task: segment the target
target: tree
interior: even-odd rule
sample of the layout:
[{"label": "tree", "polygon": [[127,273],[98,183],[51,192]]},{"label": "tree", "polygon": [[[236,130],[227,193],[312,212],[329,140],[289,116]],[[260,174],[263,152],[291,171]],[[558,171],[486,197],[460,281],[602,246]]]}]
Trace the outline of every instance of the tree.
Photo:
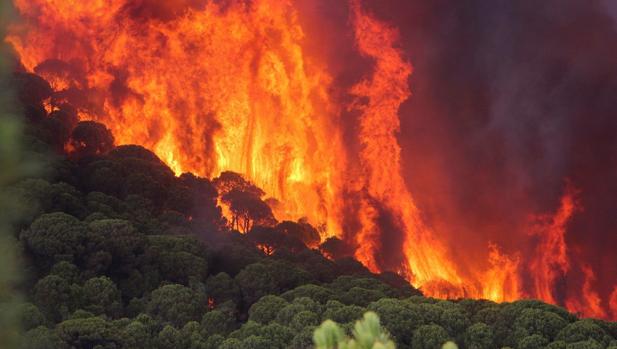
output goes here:
[{"label": "tree", "polygon": [[254,242],[254,243],[265,255],[270,256],[274,254],[277,250],[285,245],[287,236],[274,228],[258,226],[252,228],[247,235],[250,240]]},{"label": "tree", "polygon": [[399,300],[390,298],[383,298],[370,304],[367,309],[375,312],[380,315],[383,324],[397,340],[397,342],[406,345],[410,345],[412,340],[413,332],[420,326],[425,324],[419,308],[416,306],[411,306]]},{"label": "tree", "polygon": [[160,287],[152,292],[150,301],[147,306],[147,312],[157,321],[171,324],[177,327],[181,327],[187,322],[201,319],[202,314],[206,312],[206,302],[203,294],[199,293],[181,285],[175,284]]},{"label": "tree", "polygon": [[249,320],[252,320],[262,324],[267,324],[276,319],[279,312],[290,304],[282,298],[277,296],[272,295],[268,295],[261,298],[249,308]]},{"label": "tree", "polygon": [[83,318],[67,320],[57,325],[56,331],[61,340],[68,346],[72,348],[100,348],[109,349],[118,348],[122,342],[122,333],[110,323],[99,317],[92,317],[88,318]]},{"label": "tree", "polygon": [[25,303],[20,306],[19,313],[22,330],[23,329],[27,331],[45,325],[46,321],[44,316],[37,306],[31,303]]},{"label": "tree", "polygon": [[277,223],[268,204],[261,200],[265,192],[250,182],[245,180],[240,174],[229,171],[225,171],[212,181],[223,203],[225,203],[233,214],[232,220],[229,227],[245,233],[249,232],[254,225],[272,226]]},{"label": "tree", "polygon": [[156,343],[156,347],[160,349],[167,349],[186,348],[186,338],[183,338],[181,334],[177,329],[170,325],[166,325],[159,333],[157,337]]},{"label": "tree", "polygon": [[335,295],[331,290],[314,284],[304,284],[282,294],[281,296],[289,301],[293,300],[300,297],[306,297],[314,300],[320,303],[325,303]]},{"label": "tree", "polygon": [[452,306],[453,307],[448,307],[442,312],[440,317],[439,324],[445,328],[452,337],[456,336],[458,334],[462,334],[469,325],[469,320],[464,312],[460,308]]},{"label": "tree", "polygon": [[592,339],[607,346],[610,338],[606,332],[591,319],[583,319],[569,324],[558,333],[555,339],[564,341],[567,343],[574,343],[589,340],[587,339]]},{"label": "tree", "polygon": [[336,259],[345,257],[349,257],[353,256],[354,251],[353,246],[336,237],[330,237],[323,242],[319,247],[319,249],[323,255],[330,259]]},{"label": "tree", "polygon": [[200,229],[219,231],[224,225],[221,208],[217,204],[218,193],[216,188],[212,182],[205,178],[196,177],[192,174],[185,173],[180,176],[180,187],[185,188],[182,190],[173,190],[170,199],[170,207],[177,208],[181,212],[185,212],[192,218],[191,222]]},{"label": "tree", "polygon": [[589,339],[589,340],[572,343],[566,345],[566,349],[601,349],[606,348],[601,344],[593,339]]},{"label": "tree", "polygon": [[234,189],[220,197],[223,202],[228,205],[233,215],[232,217],[231,228],[246,233],[250,231],[255,225],[268,226],[274,225],[276,221],[270,207],[258,196],[251,192]]},{"label": "tree", "polygon": [[238,190],[252,194],[258,197],[261,197],[265,195],[265,192],[256,186],[252,183],[244,179],[240,174],[230,171],[225,171],[220,174],[220,176],[214,179],[213,183],[217,190],[220,196],[222,196],[234,190]]},{"label": "tree", "polygon": [[66,344],[64,343],[56,333],[56,332],[44,326],[40,326],[24,333],[21,339],[20,348],[29,349],[63,349],[67,348]]},{"label": "tree", "polygon": [[352,305],[342,305],[344,306],[333,307],[335,308],[327,307],[321,317],[325,319],[330,319],[337,322],[342,324],[349,323],[362,316],[366,309],[358,306]]},{"label": "tree", "polygon": [[236,326],[234,318],[228,314],[218,310],[214,310],[206,313],[203,316],[200,323],[202,336],[206,338],[213,335],[226,335],[230,333]]},{"label": "tree", "polygon": [[292,237],[301,242],[305,245],[309,247],[317,247],[321,239],[318,231],[306,221],[299,221],[298,223],[290,221],[284,221],[275,226],[275,230],[279,231],[285,236]]},{"label": "tree", "polygon": [[15,72],[13,76],[12,86],[14,86],[17,93],[17,96],[24,108],[24,115],[33,121],[39,121],[45,117],[46,113],[42,103],[52,95],[53,90],[48,82],[39,76],[31,73]]},{"label": "tree", "polygon": [[229,338],[225,340],[218,346],[218,349],[244,349],[244,346],[242,341],[238,339],[234,338]]},{"label": "tree", "polygon": [[269,268],[265,265],[260,263],[254,263],[245,268],[236,276],[235,281],[240,287],[242,294],[244,305],[248,307],[260,298],[269,294],[278,293],[278,287],[275,276],[271,272]]},{"label": "tree", "polygon": [[298,286],[315,281],[307,271],[282,260],[277,260],[275,261],[270,261],[267,265],[270,269],[273,276],[275,277],[278,288],[282,291],[292,289]]},{"label": "tree", "polygon": [[246,338],[242,341],[242,347],[245,349],[268,349],[275,348],[275,346],[272,342],[267,339],[263,338],[262,337],[253,335]]},{"label": "tree", "polygon": [[50,321],[56,323],[68,317],[79,305],[81,297],[81,288],[56,275],[48,275],[38,281],[34,287],[34,302]]},{"label": "tree", "polygon": [[205,285],[205,290],[209,298],[211,298],[217,305],[226,301],[232,301],[237,304],[240,302],[242,296],[240,288],[236,282],[226,273],[222,272],[207,278]]},{"label": "tree", "polygon": [[539,309],[529,308],[531,309],[524,309],[516,319],[513,325],[524,329],[530,334],[538,334],[550,340],[553,340],[559,332],[567,325],[567,321],[554,313]]},{"label": "tree", "polygon": [[431,349],[440,348],[444,343],[448,341],[449,337],[447,331],[443,327],[433,324],[428,325],[423,325],[413,332],[412,348],[417,349]]},{"label": "tree", "polygon": [[56,275],[66,280],[71,283],[80,283],[80,272],[79,268],[75,265],[66,261],[62,261],[57,263],[52,267],[50,271],[50,275]]},{"label": "tree", "polygon": [[[88,224],[87,263],[93,275],[100,273],[107,273],[117,275],[128,275],[135,267],[138,262],[139,255],[142,255],[146,244],[146,239],[144,235],[137,232],[133,226],[129,221],[117,219],[105,219],[91,222]],[[103,253],[106,257],[102,259],[100,257]]]},{"label": "tree", "polygon": [[121,294],[113,281],[107,277],[97,277],[89,279],[85,282],[82,288],[83,295],[85,302],[84,309],[91,312],[96,315],[106,314],[111,317],[118,317],[121,313],[122,309]]},{"label": "tree", "polygon": [[290,326],[293,319],[296,314],[306,310],[305,307],[299,304],[287,304],[277,312],[275,320],[276,322],[283,325]]},{"label": "tree", "polygon": [[363,287],[353,287],[344,293],[340,295],[338,299],[342,302],[346,304],[352,304],[360,306],[366,306],[370,303],[378,300],[385,297],[385,294],[379,290],[362,288]]},{"label": "tree", "polygon": [[273,322],[269,324],[262,327],[259,332],[262,337],[267,340],[272,344],[271,348],[285,349],[289,344],[292,340],[295,334],[293,330],[286,326]]},{"label": "tree", "polygon": [[81,121],[74,128],[69,141],[69,145],[76,156],[81,157],[106,154],[114,148],[114,138],[110,130],[103,124],[92,121]]},{"label": "tree", "polygon": [[491,328],[487,324],[481,323],[476,323],[467,328],[464,335],[464,341],[466,348],[471,349],[490,349],[494,347],[493,340],[493,332]]},{"label": "tree", "polygon": [[313,312],[304,310],[299,312],[294,315],[290,323],[290,327],[295,331],[300,332],[305,328],[311,328],[319,324],[319,316]]},{"label": "tree", "polygon": [[162,279],[168,281],[176,283],[187,284],[192,280],[204,281],[208,272],[208,251],[202,242],[191,236],[179,236],[157,235],[148,237],[148,245],[145,252],[150,266],[155,268]]},{"label": "tree", "polygon": [[522,349],[543,349],[550,342],[546,338],[540,335],[534,334],[535,335],[528,336],[519,341],[517,348]]},{"label": "tree", "polygon": [[36,256],[40,261],[42,265],[50,265],[58,261],[65,260],[73,260],[77,257],[82,254],[85,248],[84,243],[86,235],[86,226],[76,218],[65,213],[58,212],[42,215],[31,224],[30,228],[26,230],[22,233],[21,238],[25,243],[28,250]]},{"label": "tree", "polygon": [[364,315],[362,320],[355,323],[353,334],[353,339],[347,338],[337,324],[332,321],[326,321],[314,331],[314,341],[316,349],[395,349],[395,344],[389,339],[387,334],[383,330],[380,325],[379,318],[375,313],[369,312]]},{"label": "tree", "polygon": [[132,349],[149,348],[152,346],[152,334],[149,328],[141,322],[134,320],[129,324],[122,330],[122,334],[124,347],[128,349]]}]

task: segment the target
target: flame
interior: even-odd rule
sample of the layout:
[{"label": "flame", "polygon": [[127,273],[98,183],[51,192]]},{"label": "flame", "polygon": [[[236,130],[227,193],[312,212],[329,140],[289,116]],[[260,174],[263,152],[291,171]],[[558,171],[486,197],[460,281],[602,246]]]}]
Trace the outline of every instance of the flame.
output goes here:
[{"label": "flame", "polygon": [[497,301],[511,301],[522,298],[522,287],[519,274],[520,256],[510,257],[502,253],[496,244],[491,243],[489,246],[489,263],[491,267],[481,278],[483,286],[480,288],[482,293],[481,298]]},{"label": "flame", "polygon": [[[44,103],[48,112],[65,100],[77,107],[81,120],[96,120],[110,127],[118,144],[139,144],[151,149],[177,173],[190,172],[213,178],[223,171],[238,171],[272,197],[273,210],[278,220],[297,220],[304,217],[320,230],[322,240],[337,235],[356,247],[355,257],[373,272],[395,270],[429,296],[445,298],[475,297],[503,301],[534,297],[553,303],[561,303],[588,316],[609,316],[593,286],[595,275],[590,267],[583,268],[582,300],[558,298],[555,285],[571,271],[566,238],[567,225],[580,207],[574,186],[568,184],[555,214],[537,216],[529,231],[516,232],[534,241],[529,251],[506,249],[493,242],[487,243],[485,253],[474,260],[473,270],[465,270],[453,256],[452,232],[437,231],[426,222],[402,175],[399,108],[412,96],[409,82],[414,69],[399,46],[399,30],[380,20],[363,7],[360,0],[349,0],[350,22],[357,52],[369,63],[371,71],[349,88],[337,86],[335,74],[320,53],[311,51],[294,0],[211,1],[203,0],[138,1],[134,0],[96,0],[84,2],[60,0],[12,0],[25,21],[11,25],[6,41],[13,47],[25,68],[46,78],[57,92],[55,99]],[[402,236],[399,261],[389,259],[383,220],[389,221],[390,228]],[[358,118],[352,135],[360,150],[346,143],[348,115]],[[607,304],[617,319],[617,285]],[[530,282],[520,275],[530,270]],[[264,245],[258,247],[267,254],[273,253]]]},{"label": "flame", "polygon": [[611,294],[609,298],[609,308],[611,312],[612,316],[613,319],[617,319],[617,285],[615,285]]},{"label": "flame", "polygon": [[602,305],[602,301],[599,295],[594,289],[593,284],[595,280],[595,275],[593,271],[590,267],[585,265],[581,268],[584,276],[584,281],[582,289],[582,297],[576,296],[577,297],[572,297],[566,300],[566,306],[568,309],[585,317],[607,318],[607,314]]},{"label": "flame", "polygon": [[[361,112],[359,137],[362,145],[360,155],[362,171],[365,179],[362,184],[369,197],[382,203],[400,220],[405,235],[404,250],[408,265],[404,265],[402,272],[409,274],[414,285],[420,287],[430,280],[447,280],[450,284],[461,285],[461,280],[452,264],[445,256],[445,250],[427,227],[421,221],[419,211],[401,175],[400,147],[395,136],[401,127],[398,115],[399,106],[411,95],[408,82],[412,70],[411,64],[404,59],[401,51],[396,47],[398,39],[398,31],[379,21],[363,10],[358,1],[352,1],[353,23],[359,53],[374,60],[374,70],[372,76],[353,86],[351,93],[368,101],[353,106]],[[364,198],[361,218],[362,228],[355,238],[359,248],[356,253],[357,258],[373,271],[379,270],[374,254],[376,250],[373,246],[379,240],[374,238],[375,231],[376,209]]]},{"label": "flame", "polygon": [[566,191],[562,197],[560,207],[553,217],[550,216],[538,217],[538,224],[532,229],[531,234],[538,236],[539,242],[536,248],[535,255],[530,265],[530,268],[534,286],[534,297],[541,299],[554,304],[557,303],[554,293],[554,286],[556,281],[567,273],[570,267],[567,252],[567,247],[565,239],[566,225],[573,215],[580,207],[576,200],[577,193],[571,183],[566,182]]},{"label": "flame", "polygon": [[275,251],[275,250],[272,246],[264,244],[256,244],[257,248],[266,255],[269,256],[273,255]]}]

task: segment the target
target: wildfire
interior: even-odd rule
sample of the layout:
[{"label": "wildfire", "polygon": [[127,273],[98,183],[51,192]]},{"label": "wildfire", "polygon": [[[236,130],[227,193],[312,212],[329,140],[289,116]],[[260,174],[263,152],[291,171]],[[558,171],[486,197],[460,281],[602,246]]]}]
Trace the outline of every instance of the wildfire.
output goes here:
[{"label": "wildfire", "polygon": [[[409,82],[413,69],[399,45],[399,31],[367,11],[359,0],[349,0],[350,22],[357,53],[370,62],[370,72],[343,91],[326,60],[307,48],[305,33],[294,1],[269,0],[237,1],[159,1],[105,0],[82,2],[58,0],[13,0],[25,21],[12,25],[6,40],[12,45],[25,68],[46,78],[56,91],[54,99],[44,106],[50,111],[63,100],[77,107],[82,120],[96,120],[110,127],[118,144],[140,144],[156,152],[176,173],[191,172],[212,178],[224,171],[239,172],[281,204],[272,207],[278,220],[297,220],[304,217],[315,226],[323,227],[322,240],[336,235],[355,247],[355,257],[372,271],[395,270],[430,296],[448,298],[471,297],[507,301],[523,298],[539,298],[552,303],[560,303],[589,316],[609,317],[595,288],[593,269],[584,267],[583,299],[557,297],[555,286],[571,269],[565,233],[570,219],[581,208],[573,185],[568,184],[556,213],[537,217],[529,231],[517,232],[534,240],[532,251],[507,251],[492,241],[486,244],[486,255],[478,258],[476,271],[461,270],[443,234],[427,224],[402,175],[399,108],[412,95]],[[617,317],[617,284],[608,302],[613,317]],[[400,236],[397,254],[385,247],[392,234]],[[342,125],[350,114],[355,126],[352,133]],[[347,145],[347,132],[360,148]],[[266,255],[274,252],[265,245],[259,246]],[[530,282],[520,275],[531,272]]]},{"label": "wildfire", "polygon": [[[224,7],[214,2],[191,8],[173,18],[139,18],[140,12],[157,9],[155,4],[138,4],[125,0],[103,1],[94,6],[89,3],[76,3],[67,8],[67,2],[48,0],[18,0],[14,2],[22,15],[36,21],[38,30],[25,32],[26,28],[16,25],[7,39],[17,51],[25,67],[42,75],[73,104],[78,106],[82,116],[106,123],[120,144],[139,144],[154,150],[176,173],[191,172],[212,178],[224,170],[241,173],[285,205],[278,212],[278,219],[297,219],[306,215],[314,224],[327,224],[332,235],[338,230],[336,198],[345,162],[337,121],[337,110],[327,93],[331,79],[323,65],[313,59],[302,49],[303,33],[292,5],[284,1],[268,0],[249,2],[235,1]],[[82,91],[80,98],[75,98],[75,91]]]}]

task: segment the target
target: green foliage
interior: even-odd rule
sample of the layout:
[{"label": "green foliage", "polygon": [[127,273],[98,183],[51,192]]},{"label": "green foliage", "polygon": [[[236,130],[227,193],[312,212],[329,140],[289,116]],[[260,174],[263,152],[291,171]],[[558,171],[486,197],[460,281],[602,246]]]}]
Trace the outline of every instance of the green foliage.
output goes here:
[{"label": "green foliage", "polygon": [[183,326],[186,322],[193,320],[199,320],[204,311],[206,304],[203,294],[181,285],[175,284],[163,286],[153,291],[149,302],[147,306],[147,312],[157,321],[165,323],[169,323],[175,326],[179,327]]},{"label": "green foliage", "polygon": [[517,347],[521,349],[541,349],[545,347],[549,342],[546,338],[540,335],[535,334],[526,337],[519,341],[518,345]]},{"label": "green foliage", "polygon": [[493,331],[487,324],[483,323],[476,323],[467,328],[464,335],[464,343],[467,349],[489,349],[493,347],[494,337]]},{"label": "green foliage", "polygon": [[207,278],[205,285],[205,290],[208,296],[212,298],[217,303],[222,303],[226,301],[232,301],[237,304],[241,301],[242,294],[241,293],[240,288],[233,279],[226,273],[222,272]]},{"label": "green foliage", "polygon": [[20,344],[21,348],[28,349],[62,349],[66,348],[66,345],[57,333],[57,332],[44,326],[40,326],[24,333],[23,338]]},{"label": "green foliage", "polygon": [[88,318],[83,318],[67,320],[57,325],[56,332],[60,339],[70,347],[81,348],[92,348],[96,347],[113,349],[118,347],[122,340],[121,333],[110,323],[99,317],[92,317]]},{"label": "green foliage", "polygon": [[201,321],[202,336],[207,337],[213,335],[227,335],[234,329],[235,325],[235,319],[230,316],[231,315],[225,313],[218,310],[214,310],[204,314]]},{"label": "green foliage", "polygon": [[111,317],[118,317],[122,310],[121,294],[112,280],[107,277],[98,277],[89,279],[85,282],[82,288],[82,292],[85,303],[85,310],[89,311],[96,315],[100,315],[105,314]]},{"label": "green foliage", "polygon": [[245,268],[236,276],[235,281],[240,287],[242,294],[244,304],[251,305],[260,298],[269,294],[274,294],[278,292],[278,287],[275,276],[267,266],[261,263],[256,263],[250,265]]},{"label": "green foliage", "polygon": [[277,318],[277,314],[285,307],[289,305],[283,298],[276,296],[268,295],[263,297],[257,302],[253,304],[249,310],[249,320],[252,320],[262,324],[267,324],[273,321]]},{"label": "green foliage", "polygon": [[55,323],[67,318],[69,314],[78,308],[81,297],[81,289],[78,285],[69,283],[68,281],[56,275],[48,275],[37,282],[34,288],[34,302],[46,317],[46,318]]},{"label": "green foliage", "polygon": [[21,328],[25,330],[29,330],[34,329],[40,326],[44,326],[46,324],[46,320],[44,316],[37,306],[31,303],[23,303],[20,308],[20,312]]},{"label": "green foliage", "polygon": [[27,249],[44,264],[47,261],[55,262],[62,261],[72,261],[77,259],[85,250],[84,244],[87,232],[87,226],[74,217],[62,212],[55,212],[57,213],[44,214],[34,221],[30,227],[21,234],[21,238],[24,242]]},{"label": "green foliage", "polygon": [[574,322],[568,325],[557,334],[556,339],[565,341],[567,343],[574,343],[589,340],[587,339],[592,339],[600,343],[607,345],[610,340],[610,336],[599,326],[591,319],[587,319]]},{"label": "green foliage", "polygon": [[444,328],[438,325],[434,324],[428,325],[423,325],[416,329],[413,334],[412,347],[419,349],[431,349],[440,348],[443,344],[447,342],[449,338],[448,333]]},{"label": "green foliage", "polygon": [[362,320],[356,322],[354,327],[352,339],[347,338],[335,322],[328,320],[316,329],[313,337],[316,349],[395,349],[395,344],[388,337],[379,323],[379,318],[375,313],[369,312],[364,315]]}]

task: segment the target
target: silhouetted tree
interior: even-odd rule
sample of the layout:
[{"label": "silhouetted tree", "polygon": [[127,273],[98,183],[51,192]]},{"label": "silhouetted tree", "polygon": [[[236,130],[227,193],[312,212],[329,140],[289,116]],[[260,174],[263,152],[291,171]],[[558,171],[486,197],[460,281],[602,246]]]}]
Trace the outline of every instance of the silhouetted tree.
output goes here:
[{"label": "silhouetted tree", "polygon": [[69,144],[76,156],[81,157],[99,155],[105,154],[112,150],[114,146],[114,138],[111,132],[102,124],[92,121],[82,121],[77,124],[72,133],[69,142]]},{"label": "silhouetted tree", "polygon": [[334,259],[352,256],[354,252],[353,247],[342,240],[336,237],[330,237],[323,242],[319,247],[319,249],[327,258]]}]

